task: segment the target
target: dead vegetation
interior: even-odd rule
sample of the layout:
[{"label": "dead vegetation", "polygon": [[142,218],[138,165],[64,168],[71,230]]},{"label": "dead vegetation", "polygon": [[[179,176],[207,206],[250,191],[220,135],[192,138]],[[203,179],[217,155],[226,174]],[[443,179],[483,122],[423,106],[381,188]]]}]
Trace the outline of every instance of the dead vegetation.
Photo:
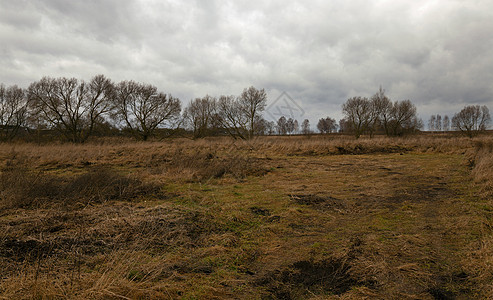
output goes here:
[{"label": "dead vegetation", "polygon": [[182,149],[178,149],[168,157],[161,161],[162,163],[150,161],[151,172],[167,172],[173,174],[186,174],[189,180],[196,181],[205,181],[212,178],[216,179],[226,176],[231,176],[237,179],[241,179],[250,176],[261,176],[266,174],[269,170],[264,166],[262,166],[260,160],[256,158],[239,154],[229,154],[223,153],[219,154],[215,151],[194,150],[188,153]]},{"label": "dead vegetation", "polygon": [[468,156],[468,165],[471,170],[471,175],[479,190],[475,203],[478,210],[478,223],[479,238],[471,245],[466,257],[467,261],[467,269],[473,280],[481,285],[484,290],[484,297],[489,298],[493,297],[493,224],[492,216],[493,206],[493,140],[481,140],[475,141],[475,148],[469,151]]},{"label": "dead vegetation", "polygon": [[233,298],[276,299],[324,298],[345,299],[447,299],[488,298],[493,296],[493,250],[492,197],[493,143],[488,136],[474,139],[436,136],[401,139],[349,139],[345,137],[281,137],[232,142],[225,139],[139,143],[117,143],[102,141],[97,144],[61,145],[0,144],[0,229],[0,298],[156,299]]},{"label": "dead vegetation", "polygon": [[470,166],[472,170],[472,174],[475,180],[481,187],[481,189],[484,194],[484,196],[489,197],[493,196],[493,140],[479,140],[475,142],[475,148],[471,151],[469,159]]},{"label": "dead vegetation", "polygon": [[87,205],[93,203],[103,203],[111,200],[130,201],[146,196],[163,197],[158,186],[154,184],[145,183],[135,178],[119,174],[108,168],[98,167],[89,169],[86,173],[68,176],[53,175],[43,171],[33,171],[21,163],[4,168],[0,175],[0,202],[3,207],[14,208],[23,208],[48,207],[58,205],[66,206],[77,205]]},{"label": "dead vegetation", "polygon": [[[31,296],[50,297],[108,298],[124,292],[128,295],[137,296],[138,286],[144,286],[149,289],[141,295],[154,295],[159,298],[166,294],[153,291],[152,286],[158,281],[174,278],[178,281],[183,274],[212,273],[212,266],[188,257],[180,257],[178,250],[203,247],[209,243],[210,234],[222,231],[208,215],[192,209],[179,209],[168,206],[146,208],[129,204],[124,204],[68,212],[48,212],[44,215],[31,213],[17,220],[1,224],[8,230],[0,235],[0,262],[3,272],[9,275],[4,280],[2,294],[8,298],[23,298],[26,289]],[[22,275],[23,281],[12,280]],[[117,289],[114,295],[109,291]]]}]

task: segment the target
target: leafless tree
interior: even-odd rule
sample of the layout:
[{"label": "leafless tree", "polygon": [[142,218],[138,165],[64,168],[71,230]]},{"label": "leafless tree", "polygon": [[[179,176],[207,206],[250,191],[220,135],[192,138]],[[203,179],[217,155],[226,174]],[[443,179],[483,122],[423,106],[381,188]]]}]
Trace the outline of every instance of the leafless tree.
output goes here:
[{"label": "leafless tree", "polygon": [[323,134],[328,132],[327,127],[327,126],[325,118],[321,118],[321,120],[320,118],[317,124],[317,128],[319,132]]},{"label": "leafless tree", "polygon": [[464,107],[459,113],[456,113],[452,119],[452,127],[457,130],[459,130],[471,138],[481,132],[486,130],[490,124],[491,118],[488,107],[487,106],[472,105]]},{"label": "leafless tree", "polygon": [[336,132],[338,126],[336,120],[332,118],[328,117],[319,119],[317,125],[317,129],[322,133],[329,133]]},{"label": "leafless tree", "polygon": [[422,118],[418,117],[416,117],[413,121],[414,125],[410,129],[409,131],[408,129],[406,133],[414,134],[412,133],[418,133],[422,132],[425,128],[424,122]]},{"label": "leafless tree", "polygon": [[351,124],[346,120],[348,119],[344,118],[339,120],[339,132],[344,133],[352,132],[351,131]]},{"label": "leafless tree", "polygon": [[115,87],[112,81],[103,75],[95,75],[88,84],[87,101],[88,110],[87,108],[88,129],[87,136],[93,134],[96,125],[109,124],[105,121],[104,117],[111,112],[115,103]]},{"label": "leafless tree", "polygon": [[286,124],[286,130],[288,134],[292,134],[293,133],[295,128],[294,119],[292,118],[288,118]]},{"label": "leafless tree", "polygon": [[414,104],[409,100],[404,100],[402,101],[397,101],[393,103],[390,115],[391,119],[389,122],[389,126],[393,135],[400,135],[405,132],[414,130],[417,124],[417,110]]},{"label": "leafless tree", "polygon": [[418,121],[416,108],[410,100],[398,101],[393,102],[385,95],[385,91],[380,87],[379,91],[371,97],[370,102],[371,102],[371,106],[369,119],[372,120],[367,130],[371,135],[382,127],[386,135],[400,135],[404,133],[414,131],[419,123]]},{"label": "leafless tree", "polygon": [[342,108],[345,119],[349,122],[352,131],[356,138],[358,138],[373,124],[375,115],[371,102],[365,97],[361,97],[353,97],[349,99],[343,104]]},{"label": "leafless tree", "polygon": [[269,135],[274,135],[276,131],[276,123],[273,121],[271,121],[266,123],[266,133]]},{"label": "leafless tree", "polygon": [[124,126],[129,130],[137,137],[143,140],[146,140],[153,135],[158,127],[167,124],[173,127],[180,116],[181,106],[180,100],[169,95],[159,92],[156,87],[151,85],[138,83],[133,81],[123,81],[118,84],[116,88],[116,96],[115,107],[118,118],[122,121]]},{"label": "leafless tree", "polygon": [[378,125],[381,125],[384,129],[386,135],[390,135],[390,131],[389,124],[391,120],[392,116],[393,103],[391,101],[385,94],[385,90],[380,87],[378,92],[372,96],[370,100],[371,102],[374,116],[372,116],[373,122],[371,125],[372,131],[376,130]]},{"label": "leafless tree", "polygon": [[201,138],[207,136],[213,124],[214,118],[216,111],[217,102],[216,98],[207,95],[202,98],[197,98],[191,101],[188,106],[184,110],[183,117],[187,124],[193,130],[193,134],[194,138]]},{"label": "leafless tree", "polygon": [[448,115],[445,115],[443,119],[443,131],[450,131],[450,120]]},{"label": "leafless tree", "polygon": [[249,121],[249,117],[245,114],[245,110],[243,105],[237,100],[235,96],[221,96],[217,103],[217,116],[222,128],[227,131],[229,135],[236,139],[239,138],[243,139],[247,139],[249,133],[247,127]]},{"label": "leafless tree", "polygon": [[310,124],[309,120],[307,119],[306,119],[302,122],[301,127],[301,133],[305,135],[309,135],[311,133]]},{"label": "leafless tree", "polygon": [[439,114],[437,114],[435,120],[435,130],[438,131],[442,131],[442,116]]},{"label": "leafless tree", "polygon": [[25,126],[27,119],[28,112],[27,107],[27,99],[24,90],[15,85],[6,87],[2,84],[0,86],[0,140],[9,140],[15,137],[21,127]]},{"label": "leafless tree", "polygon": [[268,130],[269,122],[260,116],[257,116],[255,119],[255,127],[254,125],[255,130],[254,135],[259,136],[268,134]]},{"label": "leafless tree", "polygon": [[253,138],[255,131],[255,118],[261,114],[264,110],[267,102],[267,98],[266,93],[264,89],[259,90],[252,86],[243,91],[241,95],[238,100],[245,115],[248,121],[248,137]]},{"label": "leafless tree", "polygon": [[436,115],[431,115],[429,120],[428,123],[428,130],[434,132],[436,129]]},{"label": "leafless tree", "polygon": [[97,122],[100,122],[103,115],[109,112],[114,98],[114,87],[110,80],[105,78],[103,75],[97,75],[88,83],[72,78],[53,78],[45,77],[38,81],[31,84],[28,90],[28,96],[33,112],[45,123],[50,127],[59,131],[69,140],[76,143],[83,142],[90,136]]},{"label": "leafless tree", "polygon": [[285,117],[283,116],[282,116],[278,119],[277,124],[277,131],[279,135],[284,135],[286,134],[288,130],[287,129],[287,121]]}]

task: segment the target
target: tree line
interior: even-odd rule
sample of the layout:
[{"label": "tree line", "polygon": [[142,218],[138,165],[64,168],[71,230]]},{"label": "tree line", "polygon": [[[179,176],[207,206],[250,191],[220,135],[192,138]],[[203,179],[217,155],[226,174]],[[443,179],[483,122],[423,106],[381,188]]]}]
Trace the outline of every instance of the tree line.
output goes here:
[{"label": "tree line", "polygon": [[429,131],[436,132],[446,132],[451,130],[451,129],[459,131],[468,136],[473,137],[482,132],[487,130],[491,123],[491,116],[488,107],[484,105],[483,106],[475,105],[470,105],[463,108],[460,112],[455,114],[451,119],[446,115],[442,118],[441,114],[431,115],[428,124]]},{"label": "tree line", "polygon": [[158,129],[163,128],[176,131],[188,127],[195,138],[203,137],[214,134],[229,134],[236,138],[248,139],[257,134],[261,121],[261,113],[265,108],[267,99],[265,90],[252,87],[245,89],[240,96],[222,96],[217,99],[209,96],[195,99],[182,111],[182,103],[178,98],[160,91],[153,85],[131,81],[123,81],[115,83],[103,75],[97,75],[89,81],[79,80],[75,78],[55,78],[45,77],[38,81],[31,83],[26,90],[15,85],[11,86],[0,85],[0,140],[10,140],[21,133],[45,130],[57,132],[67,140],[76,143],[84,142],[96,132],[106,131],[132,135],[138,139],[145,140],[154,135]]},{"label": "tree line", "polygon": [[443,132],[450,131],[451,129],[451,121],[448,115],[444,115],[443,117],[439,114],[434,114],[436,115],[431,115],[428,121],[428,130],[432,132]]},{"label": "tree line", "polygon": [[[93,134],[128,134],[144,141],[156,134],[159,129],[165,128],[171,132],[181,132],[196,138],[217,135],[229,135],[236,139],[249,139],[257,135],[313,134],[308,118],[300,123],[295,119],[282,116],[276,121],[266,121],[262,115],[266,107],[267,97],[265,90],[253,87],[245,88],[240,95],[225,95],[214,97],[209,95],[191,100],[183,110],[181,100],[158,90],[155,86],[130,80],[116,83],[102,75],[97,75],[89,81],[63,77],[59,78],[45,77],[38,81],[31,83],[27,89],[0,84],[0,140],[10,140],[21,134],[43,131],[56,132],[67,140],[76,143],[84,142]],[[349,98],[342,106],[344,118],[338,121],[330,117],[321,118],[316,125],[317,130],[324,134],[338,132],[353,134],[357,139],[362,135],[384,134],[392,136],[414,133],[423,128],[423,122],[418,118],[416,107],[410,100],[392,101],[385,95],[385,91],[381,88],[370,98],[360,96]],[[432,116],[428,124],[429,129],[435,131],[446,130],[450,127],[463,132],[470,136],[487,129],[491,121],[487,106],[467,106],[450,120],[447,115],[443,118],[439,115]]]},{"label": "tree line", "polygon": [[[371,98],[359,96],[349,98],[342,106],[342,110],[344,117],[337,123],[335,119],[329,117],[318,119],[317,128],[320,133],[331,133],[335,132],[352,134],[357,138],[364,134],[368,135],[371,137],[376,134],[384,134],[388,136],[401,136],[405,134],[411,134],[422,130],[424,126],[423,121],[418,117],[416,106],[409,100],[393,101],[386,95],[384,90],[381,87]],[[470,137],[472,137],[488,129],[491,122],[491,118],[487,106],[471,105],[466,106],[451,119],[446,114],[443,118],[439,114],[431,116],[428,125],[429,131],[448,131],[452,129],[461,132]],[[306,134],[311,133],[308,120],[304,120],[301,133]],[[277,123],[277,128],[283,128],[281,119],[285,117],[281,117]],[[278,130],[280,134],[282,133],[286,134],[286,130]]]}]

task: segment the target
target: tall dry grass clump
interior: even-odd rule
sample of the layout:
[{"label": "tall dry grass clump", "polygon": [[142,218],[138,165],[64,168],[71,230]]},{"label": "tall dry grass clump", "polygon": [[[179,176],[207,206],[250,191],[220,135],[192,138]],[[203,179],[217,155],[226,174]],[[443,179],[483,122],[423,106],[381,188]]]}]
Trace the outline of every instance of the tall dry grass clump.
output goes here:
[{"label": "tall dry grass clump", "polygon": [[70,206],[75,205],[87,205],[93,203],[103,203],[110,200],[129,201],[146,195],[161,193],[159,185],[149,183],[145,183],[138,179],[129,175],[122,175],[108,167],[98,167],[90,168],[84,173],[73,175],[57,175],[42,171],[29,169],[27,161],[20,160],[7,163],[0,173],[0,206],[7,208],[29,208],[50,207],[54,205]]},{"label": "tall dry grass clump", "polygon": [[475,142],[475,148],[473,153],[471,156],[470,161],[473,167],[472,172],[474,179],[481,187],[482,192],[485,197],[493,197],[493,139],[482,139]]},{"label": "tall dry grass clump", "polygon": [[196,149],[189,151],[179,148],[175,152],[162,156],[154,157],[148,162],[150,172],[155,174],[164,173],[174,177],[184,179],[190,181],[205,181],[211,179],[221,178],[225,176],[230,176],[237,179],[242,179],[248,176],[260,176],[267,173],[268,169],[260,163],[257,158],[241,153],[230,153],[219,151],[215,149]]},{"label": "tall dry grass clump", "polygon": [[471,269],[476,281],[481,288],[485,297],[489,299],[493,298],[493,221],[490,214],[493,210],[493,139],[485,137],[474,140],[474,149],[471,149],[468,154],[472,178],[479,188],[478,201],[480,224],[479,230],[480,234],[478,241],[471,246],[471,250],[468,256],[466,265]]}]

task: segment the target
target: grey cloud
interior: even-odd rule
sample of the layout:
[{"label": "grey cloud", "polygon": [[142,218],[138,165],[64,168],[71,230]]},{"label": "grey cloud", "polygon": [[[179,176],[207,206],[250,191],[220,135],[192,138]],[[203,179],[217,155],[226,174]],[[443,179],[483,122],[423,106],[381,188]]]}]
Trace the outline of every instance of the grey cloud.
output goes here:
[{"label": "grey cloud", "polygon": [[112,42],[120,38],[125,38],[128,40],[137,40],[142,37],[140,25],[138,22],[139,12],[139,8],[134,1],[122,0],[112,0],[100,1],[94,0],[80,1],[48,0],[37,2],[36,9],[45,17],[65,31],[69,31],[75,36],[79,35],[92,37],[102,42]]},{"label": "grey cloud", "polygon": [[41,15],[36,15],[32,13],[34,6],[30,4],[25,1],[0,1],[0,4],[2,8],[0,11],[0,19],[4,26],[9,26],[13,28],[33,30],[40,27],[41,19]]},{"label": "grey cloud", "polygon": [[245,87],[252,85],[267,89],[272,101],[284,90],[303,105],[312,122],[327,115],[340,116],[340,106],[350,96],[371,96],[381,84],[393,100],[409,99],[416,103],[422,116],[456,109],[468,103],[492,105],[493,56],[490,52],[493,46],[493,4],[482,2],[447,1],[433,2],[423,0],[386,2],[378,1],[231,1],[225,0],[203,1],[114,0],[68,1],[60,0],[32,1],[16,1],[0,0],[0,82],[26,84],[43,76],[74,76],[86,79],[98,73],[104,73],[115,80],[132,79],[151,83],[182,98],[184,102],[203,95],[238,94]]}]

